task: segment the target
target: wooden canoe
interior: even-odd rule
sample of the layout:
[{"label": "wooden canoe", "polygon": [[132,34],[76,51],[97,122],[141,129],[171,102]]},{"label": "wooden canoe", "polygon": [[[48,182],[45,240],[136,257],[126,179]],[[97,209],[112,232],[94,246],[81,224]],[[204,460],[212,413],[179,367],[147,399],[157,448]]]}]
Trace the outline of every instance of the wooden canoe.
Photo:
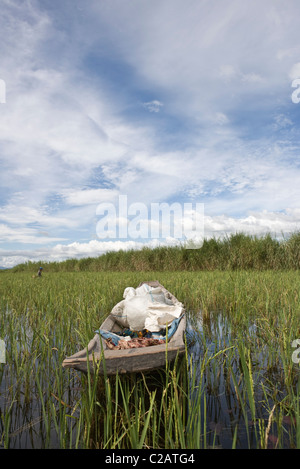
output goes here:
[{"label": "wooden canoe", "polygon": [[[165,367],[166,361],[170,362],[174,361],[177,356],[185,353],[185,347],[184,336],[186,325],[184,310],[177,328],[172,337],[165,343],[146,347],[121,350],[112,350],[108,348],[104,338],[98,332],[89,343],[87,347],[64,360],[62,366],[66,368],[72,368],[84,372],[88,372],[88,366],[92,374],[98,366],[100,374],[114,375],[118,372],[119,374],[141,372],[153,370],[159,368]],[[100,328],[114,333],[121,332],[122,328],[116,321],[114,317],[109,315]],[[178,301],[170,292],[157,281],[151,281],[149,282],[142,282],[139,286],[145,283],[152,287],[161,287],[168,298],[174,303]]]}]

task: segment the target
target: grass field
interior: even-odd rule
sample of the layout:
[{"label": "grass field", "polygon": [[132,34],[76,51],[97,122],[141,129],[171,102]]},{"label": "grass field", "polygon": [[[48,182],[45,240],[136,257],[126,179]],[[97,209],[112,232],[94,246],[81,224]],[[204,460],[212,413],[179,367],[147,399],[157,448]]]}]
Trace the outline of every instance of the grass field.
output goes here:
[{"label": "grass field", "polygon": [[[42,278],[33,278],[34,271],[27,268],[22,272],[2,272],[0,276],[0,337],[5,343],[5,363],[0,363],[0,447],[9,448],[268,448],[300,448],[300,365],[293,359],[293,342],[300,337],[300,279],[297,270],[186,271],[144,272],[58,272],[45,270]],[[143,280],[158,280],[184,304],[187,310],[186,359],[152,376],[140,375],[104,379],[97,375],[93,378],[61,367],[64,358],[83,348],[115,304],[122,299],[124,289],[128,286],[136,287]]]},{"label": "grass field", "polygon": [[[161,246],[154,249],[146,247],[140,250],[135,250],[108,252],[100,256],[80,259],[68,259],[62,262],[42,262],[49,272],[68,272],[80,271],[97,272],[106,271],[129,272],[152,271],[155,267],[155,271],[197,271],[202,270],[206,271],[225,270],[296,270],[300,269],[300,232],[295,232],[286,239],[279,240],[268,234],[260,237],[239,233],[221,238],[204,239],[201,249],[187,249],[184,245],[180,246],[168,247]],[[42,264],[38,261],[21,264],[13,268],[13,272],[33,272]]]}]

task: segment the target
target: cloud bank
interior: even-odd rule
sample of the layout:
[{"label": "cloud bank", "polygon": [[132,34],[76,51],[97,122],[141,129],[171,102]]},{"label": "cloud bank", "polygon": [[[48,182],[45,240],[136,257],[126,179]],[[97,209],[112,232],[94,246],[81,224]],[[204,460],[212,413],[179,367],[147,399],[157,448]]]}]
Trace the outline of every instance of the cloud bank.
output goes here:
[{"label": "cloud bank", "polygon": [[5,102],[0,101],[0,266],[10,266],[22,259],[60,259],[101,253],[122,246],[140,246],[131,240],[104,241],[96,239],[97,207],[103,202],[117,203],[119,194],[126,194],[130,203],[199,202],[205,206],[205,235],[211,236],[244,231],[252,234],[289,233],[299,228],[300,173],[299,156],[299,127],[300,105],[292,101],[293,81],[300,78],[298,32],[299,2],[292,0],[284,5],[278,1],[241,1],[173,0],[92,1],[69,0],[59,3],[50,2],[3,0],[0,28],[1,65],[0,78],[5,85]]}]

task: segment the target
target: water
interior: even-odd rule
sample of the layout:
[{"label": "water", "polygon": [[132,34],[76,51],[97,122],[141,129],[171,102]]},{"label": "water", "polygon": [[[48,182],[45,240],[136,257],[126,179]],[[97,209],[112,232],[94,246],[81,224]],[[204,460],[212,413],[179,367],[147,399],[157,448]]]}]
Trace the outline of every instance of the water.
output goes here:
[{"label": "water", "polygon": [[[14,324],[13,318],[6,324],[12,324],[3,338],[5,345],[5,352],[6,358],[5,363],[0,363],[0,448],[19,449],[29,449],[60,448],[60,438],[51,415],[59,422],[63,402],[79,402],[81,389],[80,378],[75,376],[70,378],[67,374],[63,374],[61,368],[61,357],[55,335],[48,339],[27,324],[26,315]],[[68,423],[70,427],[74,425],[78,413],[74,412],[74,419],[70,418]],[[62,395],[58,399],[59,388],[64,390]],[[6,316],[11,313],[7,308]]]},{"label": "water", "polygon": [[[236,448],[256,448],[260,447],[261,429],[266,429],[271,410],[276,403],[284,401],[286,393],[283,381],[283,366],[279,359],[271,367],[267,348],[263,348],[252,351],[252,371],[255,395],[255,420],[253,420],[244,385],[242,368],[237,349],[240,340],[244,337],[254,345],[259,333],[259,329],[255,322],[249,323],[246,329],[236,328],[222,312],[211,313],[208,317],[195,312],[188,314],[187,335],[189,363],[193,371],[190,381],[190,407],[201,397],[201,412],[202,446],[209,448],[232,448],[234,440]],[[17,360],[10,360],[9,364],[0,364],[0,448],[22,449],[61,448],[61,443],[64,439],[60,432],[68,432],[69,447],[74,447],[77,436],[77,424],[80,410],[76,406],[80,400],[83,391],[80,375],[69,373],[61,369],[61,356],[58,352],[59,344],[54,337],[48,347],[51,351],[46,359],[41,355],[30,356],[32,342],[36,337],[31,329],[27,327],[20,334],[20,343],[15,353],[24,358],[17,370]],[[292,442],[295,446],[295,427],[287,412],[282,414],[282,428],[278,429],[276,423],[272,422],[267,443],[268,447],[278,447],[289,448]],[[236,391],[236,382],[243,397],[243,406]],[[271,384],[276,382],[275,391],[270,392]],[[13,353],[8,344],[7,357]],[[31,367],[27,365],[31,359]]]},{"label": "water", "polygon": [[[276,398],[284,400],[286,393],[283,383],[283,366],[279,359],[273,367],[268,366],[270,359],[267,348],[259,348],[252,356],[252,372],[254,385],[255,405],[255,419],[252,418],[249,402],[246,396],[242,407],[231,376],[233,372],[241,393],[243,392],[243,373],[240,360],[236,351],[241,337],[241,330],[237,336],[225,314],[218,312],[212,313],[206,320],[200,312],[191,314],[187,326],[187,336],[189,344],[189,355],[190,363],[196,378],[193,384],[198,384],[198,388],[192,392],[192,399],[196,400],[200,391],[202,393],[201,402],[202,428],[206,427],[207,447],[214,447],[228,449],[232,448],[234,439],[236,448],[259,448],[261,444],[260,439],[267,427],[270,411],[277,402]],[[281,440],[281,447],[288,448],[295,443],[295,430],[292,426],[291,418],[286,415],[282,417]],[[267,448],[276,448],[279,443],[277,423],[272,423],[267,442]],[[259,329],[253,321],[242,333],[250,343],[255,343]],[[203,362],[199,357],[203,358],[206,352],[208,357],[212,357],[222,350],[221,354],[211,361],[201,376],[201,369]],[[265,395],[270,383],[275,384],[276,390],[274,400]],[[206,407],[206,418],[202,417]],[[298,386],[300,382],[298,373]]]}]

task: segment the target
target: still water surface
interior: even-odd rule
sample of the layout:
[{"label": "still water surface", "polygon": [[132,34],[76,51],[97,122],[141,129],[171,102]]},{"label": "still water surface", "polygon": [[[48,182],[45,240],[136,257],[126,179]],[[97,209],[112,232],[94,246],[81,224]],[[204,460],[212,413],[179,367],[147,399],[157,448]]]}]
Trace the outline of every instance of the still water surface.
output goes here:
[{"label": "still water surface", "polygon": [[[234,440],[236,448],[258,448],[259,424],[267,424],[273,401],[260,405],[259,401],[262,397],[262,388],[256,389],[256,418],[254,423],[247,400],[244,404],[246,412],[242,408],[237,395],[234,383],[230,377],[230,373],[235,372],[237,381],[241,375],[241,366],[234,353],[235,337],[225,316],[221,313],[213,315],[211,320],[204,321],[201,312],[188,315],[187,328],[187,337],[189,360],[192,372],[190,397],[191,401],[198,399],[201,393],[201,427],[205,437],[205,447],[224,448],[231,448]],[[34,361],[30,372],[24,373],[22,369],[16,370],[8,364],[0,364],[0,448],[31,449],[60,448],[59,430],[51,420],[45,421],[45,414],[58,413],[61,405],[56,394],[51,391],[51,406],[47,401],[52,382],[54,387],[57,372],[61,380],[66,380],[63,385],[65,390],[63,397],[64,405],[69,406],[68,428],[63,429],[71,433],[71,446],[76,444],[76,423],[79,413],[75,403],[79,401],[83,391],[79,373],[69,374],[63,370],[55,352],[59,344],[53,343],[51,361],[43,370],[44,377],[39,384],[32,378],[40,369],[39,357]],[[285,393],[280,388],[280,378],[282,371],[279,364],[271,369],[267,365],[265,352],[257,351],[253,365],[253,375],[257,382],[264,379],[266,386],[268,380],[278,380],[278,392]],[[291,423],[287,416],[283,421],[286,440],[284,436],[282,447],[289,447],[291,438]],[[277,443],[276,426],[272,425],[267,447],[276,447]],[[257,328],[253,322],[245,333],[255,341]],[[203,373],[203,363],[221,351],[225,351],[209,362]],[[28,328],[26,332],[29,342],[33,334]],[[26,350],[17,349],[18,354],[26,355]],[[13,353],[8,347],[7,354]]]}]

